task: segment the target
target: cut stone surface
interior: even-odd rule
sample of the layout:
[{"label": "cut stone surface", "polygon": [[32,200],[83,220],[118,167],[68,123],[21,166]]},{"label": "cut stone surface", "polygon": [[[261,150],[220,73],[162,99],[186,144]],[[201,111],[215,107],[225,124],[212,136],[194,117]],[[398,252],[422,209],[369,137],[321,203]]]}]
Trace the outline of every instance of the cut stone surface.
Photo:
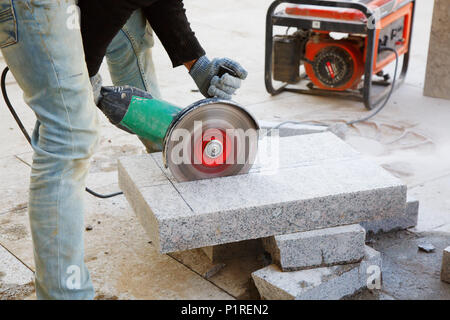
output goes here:
[{"label": "cut stone surface", "polygon": [[289,272],[283,272],[274,264],[257,271],[252,274],[255,284],[261,296],[267,300],[337,300],[352,294],[368,285],[373,279],[381,282],[381,254],[371,248],[366,246],[365,258],[360,263]]},{"label": "cut stone surface", "polygon": [[360,223],[361,226],[363,226],[367,233],[391,232],[392,231],[405,230],[417,226],[418,221],[419,207],[419,201],[408,195],[407,200],[406,208],[403,214],[395,215],[397,216],[381,219],[371,220]]},{"label": "cut stone surface", "polygon": [[[393,217],[404,213],[406,205],[406,186],[399,180],[370,160],[365,159],[332,133],[321,133],[309,135],[281,138],[279,143],[280,159],[278,170],[267,170],[265,166],[257,166],[248,174],[221,178],[179,183],[173,180],[169,171],[161,167],[161,154],[156,154],[130,157],[119,160],[119,184],[147,233],[157,248],[163,253],[179,251],[239,241],[358,223],[363,221]],[[155,163],[160,166],[160,171],[156,170]]]},{"label": "cut stone surface", "polygon": [[358,224],[329,228],[271,237],[263,239],[263,243],[265,248],[271,255],[275,263],[284,271],[293,271],[316,267],[321,267],[347,263],[354,263],[358,262],[364,257],[365,251],[365,230]]},{"label": "cut stone surface", "polygon": [[[249,173],[264,173],[268,175],[276,175],[280,169],[284,169],[295,168],[299,166],[320,165],[324,162],[326,163],[331,162],[360,159],[362,155],[342,140],[330,132],[311,134],[305,135],[279,138],[278,143],[271,144],[270,141],[266,144],[259,142],[258,151],[262,156],[258,157],[266,160],[257,161],[251,169]],[[138,180],[141,185],[157,185],[161,181],[160,178],[165,176],[172,182],[177,183],[169,170],[162,169],[164,174],[157,177],[149,177],[145,178],[146,174],[139,174],[141,180]],[[156,161],[160,168],[164,168],[161,153],[155,153],[150,156]],[[144,164],[140,165],[140,170],[136,163],[135,171],[144,172],[144,168],[149,167],[152,171],[155,165]],[[141,155],[143,160],[150,155]],[[135,177],[135,172],[130,175]]]},{"label": "cut stone surface", "polygon": [[445,282],[450,283],[450,246],[443,251],[442,265],[441,274],[441,280]]},{"label": "cut stone surface", "polygon": [[206,255],[212,263],[217,263],[226,261],[231,259],[245,257],[255,257],[264,252],[264,250],[261,239],[255,239],[253,240],[248,240],[213,246],[205,247],[201,248]]}]

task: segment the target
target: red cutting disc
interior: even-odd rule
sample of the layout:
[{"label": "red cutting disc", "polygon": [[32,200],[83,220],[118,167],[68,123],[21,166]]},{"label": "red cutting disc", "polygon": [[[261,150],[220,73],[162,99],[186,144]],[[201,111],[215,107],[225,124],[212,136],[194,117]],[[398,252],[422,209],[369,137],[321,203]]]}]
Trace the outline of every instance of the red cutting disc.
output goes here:
[{"label": "red cutting disc", "polygon": [[[218,167],[224,164],[226,164],[227,160],[230,155],[230,150],[233,148],[231,139],[228,136],[224,130],[216,129],[209,129],[202,133],[202,138],[198,138],[195,142],[194,149],[195,164],[200,163],[199,168],[197,169],[201,170],[201,166],[205,167],[210,168]],[[220,152],[217,156],[211,155],[211,149],[210,151],[212,145],[218,148]]]},{"label": "red cutting disc", "polygon": [[228,176],[245,173],[249,170],[255,161],[258,142],[258,125],[252,116],[243,108],[231,102],[216,100],[205,100],[198,104],[187,108],[169,132],[164,150],[164,161],[177,181],[187,181]]}]

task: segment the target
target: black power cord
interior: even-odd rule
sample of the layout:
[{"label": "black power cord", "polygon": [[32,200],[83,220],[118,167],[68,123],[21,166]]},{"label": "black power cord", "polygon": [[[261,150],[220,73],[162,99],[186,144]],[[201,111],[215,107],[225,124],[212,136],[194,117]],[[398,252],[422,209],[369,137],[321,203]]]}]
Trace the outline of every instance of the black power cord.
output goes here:
[{"label": "black power cord", "polygon": [[[6,88],[6,77],[9,71],[9,67],[5,67],[2,73],[0,82],[3,98],[10,112],[14,118],[19,127],[29,144],[31,145],[31,139],[19,116],[17,114],[9,99]],[[118,192],[110,194],[103,195],[96,192],[87,187],[86,186],[85,191],[94,196],[98,198],[105,199],[114,197],[123,194],[123,192]]]},{"label": "black power cord", "polygon": [[399,56],[397,50],[393,48],[389,47],[381,47],[379,52],[386,51],[390,51],[394,53],[396,58],[396,60],[394,74],[392,81],[391,88],[386,98],[380,107],[379,107],[374,111],[365,117],[356,120],[350,121],[345,124],[350,125],[366,121],[372,118],[384,109],[390,99],[395,88],[397,78],[397,74],[399,61]]},{"label": "black power cord", "polygon": [[87,187],[85,189],[86,193],[87,192],[93,196],[102,199],[106,199],[118,196],[123,194],[123,192],[117,192],[110,194],[105,194],[107,195],[100,194]]}]

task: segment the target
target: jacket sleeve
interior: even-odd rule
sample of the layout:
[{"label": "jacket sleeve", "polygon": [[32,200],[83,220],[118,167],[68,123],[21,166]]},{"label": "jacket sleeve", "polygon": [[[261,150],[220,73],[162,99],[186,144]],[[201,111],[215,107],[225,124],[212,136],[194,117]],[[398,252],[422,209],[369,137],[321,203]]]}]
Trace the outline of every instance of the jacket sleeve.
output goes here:
[{"label": "jacket sleeve", "polygon": [[78,4],[81,10],[81,32],[82,36],[86,62],[89,73],[91,77],[97,74],[110,43],[126,22],[136,8],[130,5],[126,1],[120,0],[79,0]]},{"label": "jacket sleeve", "polygon": [[186,15],[186,11],[182,0],[160,0],[143,9],[148,21],[163,45],[171,60],[174,68],[186,62],[191,61],[205,55],[205,51],[200,44],[191,28]]}]

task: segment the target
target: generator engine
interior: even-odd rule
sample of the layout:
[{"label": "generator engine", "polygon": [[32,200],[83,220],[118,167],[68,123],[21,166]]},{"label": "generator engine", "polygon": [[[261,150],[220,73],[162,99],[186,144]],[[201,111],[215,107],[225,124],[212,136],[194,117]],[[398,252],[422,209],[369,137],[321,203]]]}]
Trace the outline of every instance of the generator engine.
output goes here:
[{"label": "generator engine", "polygon": [[[271,94],[276,94],[284,90],[322,95],[333,94],[343,97],[359,96],[370,110],[373,106],[370,95],[372,84],[380,84],[385,87],[389,85],[390,75],[385,73],[384,69],[399,57],[404,56],[403,69],[398,83],[402,83],[408,63],[412,23],[415,1],[411,0],[376,0],[342,1],[308,1],[276,1],[276,4],[289,3],[278,13],[268,13],[267,43],[271,34],[271,42],[266,49],[266,63],[266,87]],[[288,27],[286,34],[272,35],[274,25]],[[305,88],[294,89],[288,85],[300,84],[303,80],[310,80]],[[280,89],[274,89],[271,79],[285,83]],[[382,81],[372,81],[372,75],[381,77]],[[383,97],[377,97],[378,102]],[[331,3],[328,7],[325,3]]]},{"label": "generator engine", "polygon": [[315,36],[307,42],[304,58],[306,62],[305,67],[306,73],[314,85],[321,89],[338,90],[355,89],[360,82],[364,72],[364,67],[363,52],[364,42],[362,38],[357,38],[346,40],[334,40],[327,34],[320,34]]}]

